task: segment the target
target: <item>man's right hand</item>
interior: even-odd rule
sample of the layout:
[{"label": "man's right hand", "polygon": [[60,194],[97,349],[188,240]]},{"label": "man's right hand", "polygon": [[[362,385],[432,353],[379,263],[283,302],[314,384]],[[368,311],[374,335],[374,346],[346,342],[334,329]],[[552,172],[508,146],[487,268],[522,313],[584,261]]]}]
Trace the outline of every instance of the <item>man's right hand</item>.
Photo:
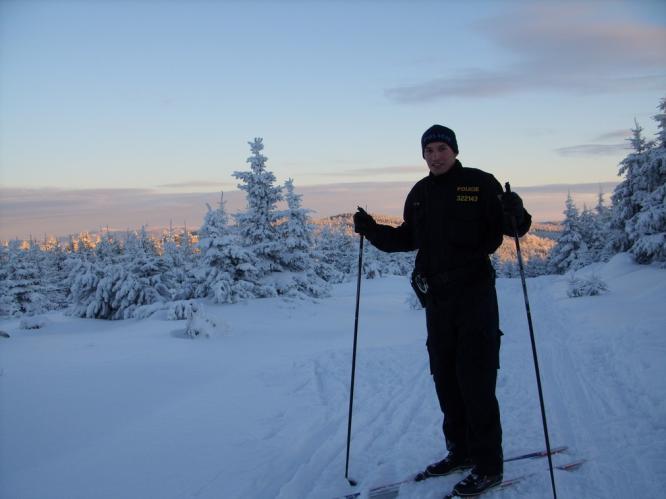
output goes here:
[{"label": "man's right hand", "polygon": [[354,214],[353,218],[354,224],[354,231],[359,234],[366,237],[373,232],[377,225],[377,224],[373,217],[360,207],[358,207],[358,211]]}]

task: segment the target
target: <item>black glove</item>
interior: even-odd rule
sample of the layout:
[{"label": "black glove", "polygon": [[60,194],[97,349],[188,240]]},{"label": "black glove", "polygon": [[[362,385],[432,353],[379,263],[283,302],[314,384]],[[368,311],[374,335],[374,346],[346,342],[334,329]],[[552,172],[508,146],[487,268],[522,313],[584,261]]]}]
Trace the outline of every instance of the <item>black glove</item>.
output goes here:
[{"label": "black glove", "polygon": [[373,217],[360,207],[358,207],[358,211],[353,215],[354,227],[354,231],[357,233],[367,237],[371,233],[373,232],[377,224]]},{"label": "black glove", "polygon": [[523,221],[524,215],[524,208],[522,199],[514,192],[505,192],[502,196],[501,201],[504,214],[509,217],[514,217],[518,226]]}]

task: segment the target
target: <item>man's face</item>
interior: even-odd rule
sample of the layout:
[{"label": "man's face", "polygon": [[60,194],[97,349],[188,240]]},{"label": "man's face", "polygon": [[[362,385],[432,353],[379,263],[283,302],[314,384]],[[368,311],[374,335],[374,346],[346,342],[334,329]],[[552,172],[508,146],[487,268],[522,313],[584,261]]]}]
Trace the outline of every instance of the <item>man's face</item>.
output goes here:
[{"label": "man's face", "polygon": [[455,163],[457,155],[450,147],[449,145],[443,142],[432,142],[427,145],[424,150],[424,158],[428,166],[431,173],[436,176],[447,172],[452,168]]}]

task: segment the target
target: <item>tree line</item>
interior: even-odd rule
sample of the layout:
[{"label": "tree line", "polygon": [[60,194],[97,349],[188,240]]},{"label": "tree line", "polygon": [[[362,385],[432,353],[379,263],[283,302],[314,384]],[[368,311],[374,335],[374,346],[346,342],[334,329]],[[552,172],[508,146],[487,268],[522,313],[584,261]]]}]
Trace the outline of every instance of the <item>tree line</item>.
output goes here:
[{"label": "tree line", "polygon": [[[84,235],[63,244],[52,238],[40,244],[35,241],[12,241],[0,246],[0,316],[31,316],[52,310],[64,310],[77,317],[111,319],[142,318],[164,309],[176,316],[197,300],[205,299],[217,303],[232,303],[248,299],[278,296],[315,299],[329,295],[331,285],[349,279],[356,271],[358,259],[358,239],[353,233],[349,213],[314,223],[295,190],[292,178],[277,186],[275,176],[267,169],[261,137],[250,142],[249,170],[233,172],[246,196],[246,209],[230,217],[222,197],[217,207],[209,207],[196,238],[186,230],[177,235],[172,229],[158,239],[147,234],[146,228],[120,236],[107,231],[97,242]],[[595,208],[578,211],[570,194],[567,198],[561,230],[556,240],[527,234],[522,245],[527,262],[526,270],[529,276],[569,273],[593,262],[605,261],[618,252],[629,252],[638,263],[666,264],[666,99],[662,99],[657,116],[658,133],[655,141],[646,140],[637,122],[632,132],[630,153],[620,162],[618,174],[623,178],[611,195],[611,206],[606,206],[601,192]],[[368,244],[362,270],[367,279],[384,275],[410,275],[415,253],[385,254]],[[508,239],[492,258],[499,276],[517,276],[513,243]],[[276,208],[283,201],[286,209]]]}]

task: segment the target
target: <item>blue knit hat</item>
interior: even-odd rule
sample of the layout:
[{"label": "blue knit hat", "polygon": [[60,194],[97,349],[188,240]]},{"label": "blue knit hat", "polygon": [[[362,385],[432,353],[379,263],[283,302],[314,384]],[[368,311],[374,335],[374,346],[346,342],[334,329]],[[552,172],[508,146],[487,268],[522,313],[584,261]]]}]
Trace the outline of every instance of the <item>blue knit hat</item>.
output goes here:
[{"label": "blue knit hat", "polygon": [[445,142],[457,155],[459,151],[455,133],[451,129],[441,125],[434,125],[424,132],[421,139],[422,155],[424,156],[425,147],[430,143],[435,142]]}]

